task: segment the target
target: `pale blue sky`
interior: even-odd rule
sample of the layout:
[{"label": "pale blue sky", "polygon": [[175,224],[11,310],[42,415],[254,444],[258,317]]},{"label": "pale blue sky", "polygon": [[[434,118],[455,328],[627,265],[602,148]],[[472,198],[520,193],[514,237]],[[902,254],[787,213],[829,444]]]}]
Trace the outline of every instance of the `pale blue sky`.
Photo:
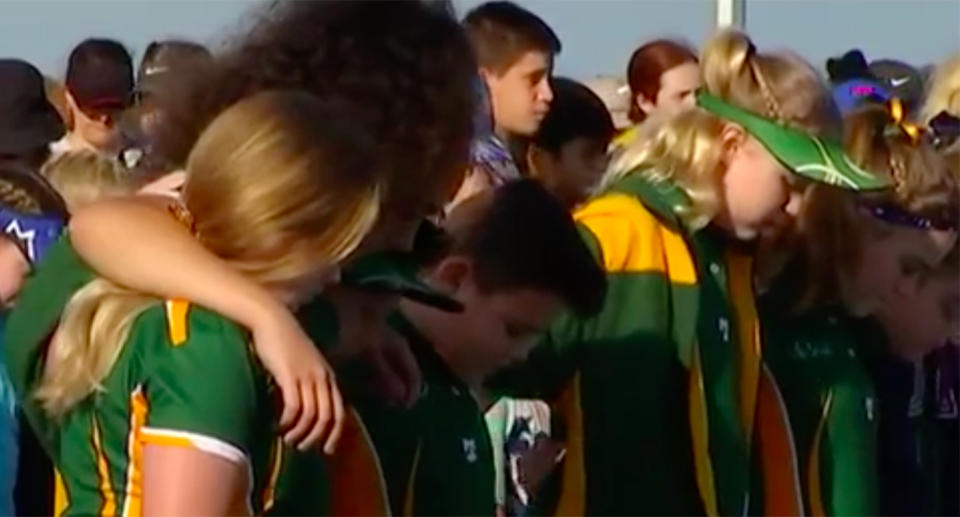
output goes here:
[{"label": "pale blue sky", "polygon": [[[895,57],[918,64],[936,62],[960,48],[960,0],[746,0],[746,26],[760,48],[792,48],[821,68],[826,58],[858,45],[870,58]],[[49,75],[62,76],[67,54],[74,44],[89,36],[113,37],[125,43],[137,58],[150,40],[168,37],[183,37],[216,45],[236,27],[258,0],[0,0],[0,56],[27,58]],[[713,29],[714,0],[518,0],[545,19],[561,37],[565,48],[557,63],[557,72],[582,79],[600,74],[621,74],[635,45],[658,36],[675,36],[699,45]],[[477,0],[453,0],[460,14],[481,2]]]}]

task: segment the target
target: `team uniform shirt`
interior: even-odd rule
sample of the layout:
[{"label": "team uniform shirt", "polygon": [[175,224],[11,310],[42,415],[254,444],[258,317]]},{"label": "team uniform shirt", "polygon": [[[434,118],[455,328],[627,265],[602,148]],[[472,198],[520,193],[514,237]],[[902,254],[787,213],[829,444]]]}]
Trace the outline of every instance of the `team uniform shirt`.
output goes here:
[{"label": "team uniform shirt", "polygon": [[71,293],[91,277],[65,239],[56,245],[25,287],[8,323],[6,355],[14,384],[32,426],[63,477],[57,515],[140,515],[142,507],[142,449],[148,444],[191,447],[236,463],[249,473],[243,499],[235,501],[234,512],[259,511],[265,494],[276,477],[271,471],[276,440],[273,427],[276,420],[270,383],[252,353],[246,331],[218,314],[180,302],[156,303],[138,316],[113,368],[102,382],[103,387],[56,421],[50,420],[30,395],[42,370],[43,345],[56,323],[56,318]]},{"label": "team uniform shirt", "polygon": [[[790,440],[766,445],[758,452],[780,462],[779,473],[758,472],[758,482],[767,485],[762,492],[772,505],[780,494],[780,510],[809,515],[877,515],[878,467],[877,463],[878,429],[881,408],[875,393],[873,382],[863,364],[862,347],[853,331],[851,319],[835,308],[826,307],[801,315],[764,315],[764,364],[775,395],[762,402],[773,413],[784,415],[780,421],[788,422]],[[766,307],[786,307],[789,300],[773,300],[769,296],[763,300]],[[758,426],[771,425],[769,419],[760,418]]]},{"label": "team uniform shirt", "polygon": [[[363,396],[354,397],[354,407],[348,407],[343,432],[335,453],[330,458],[285,447],[279,462],[277,485],[264,507],[269,515],[492,515],[495,507],[495,479],[492,450],[482,414],[469,390],[449,369],[422,335],[404,318],[395,315],[391,324],[407,339],[422,371],[424,391],[412,409],[391,408]],[[329,302],[318,297],[297,314],[307,333],[316,343],[329,346],[337,342],[339,334],[335,309]],[[362,382],[363,374],[353,375],[347,368],[337,375],[346,393],[359,392],[350,388],[351,381]]]},{"label": "team uniform shirt", "polygon": [[495,476],[492,447],[483,414],[469,388],[454,373],[434,349],[432,344],[405,318],[396,313],[391,322],[392,326],[406,338],[423,374],[423,392],[414,407],[408,410],[388,408],[374,401],[358,404],[358,410],[369,432],[375,452],[380,462],[393,514],[402,515],[492,515],[495,510]]},{"label": "team uniform shirt", "polygon": [[599,315],[586,319],[564,316],[554,324],[546,340],[534,350],[526,363],[501,375],[493,384],[498,393],[552,400],[568,437],[557,514],[684,514],[743,514],[749,506],[752,431],[759,383],[759,332],[751,285],[752,269],[749,252],[739,250],[712,227],[693,232],[685,228],[676,213],[687,201],[682,192],[666,184],[648,182],[638,174],[630,174],[604,194],[587,202],[574,215],[586,242],[607,274],[607,297]]}]

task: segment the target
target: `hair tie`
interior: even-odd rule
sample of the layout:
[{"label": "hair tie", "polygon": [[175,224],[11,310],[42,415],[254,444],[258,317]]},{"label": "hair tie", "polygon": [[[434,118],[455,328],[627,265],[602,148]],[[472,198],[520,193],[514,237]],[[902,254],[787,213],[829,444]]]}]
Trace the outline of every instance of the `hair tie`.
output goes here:
[{"label": "hair tie", "polygon": [[913,145],[919,142],[923,132],[921,127],[905,120],[905,109],[901,99],[894,97],[888,101],[886,105],[888,114],[890,116],[892,123],[888,125],[885,131],[885,135],[890,136],[897,134],[902,134],[907,136]]},{"label": "hair tie", "polygon": [[178,200],[175,200],[168,205],[168,212],[176,221],[182,225],[195,237],[198,235],[194,218],[187,208]]}]

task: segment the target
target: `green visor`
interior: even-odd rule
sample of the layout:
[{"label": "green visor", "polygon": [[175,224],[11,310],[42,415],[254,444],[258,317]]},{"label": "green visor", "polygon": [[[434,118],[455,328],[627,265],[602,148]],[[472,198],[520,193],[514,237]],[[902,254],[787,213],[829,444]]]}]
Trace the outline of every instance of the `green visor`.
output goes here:
[{"label": "green visor", "polygon": [[844,151],[839,143],[814,136],[803,131],[787,127],[774,121],[728,103],[701,90],[697,94],[697,105],[719,117],[741,125],[785,166],[796,174],[815,181],[854,191],[882,189],[890,186],[888,181],[857,166]]},{"label": "green visor", "polygon": [[420,279],[418,265],[412,254],[401,252],[381,252],[358,257],[343,270],[340,283],[365,290],[397,294],[417,302],[448,312],[463,312],[463,306],[459,301],[431,287]]}]

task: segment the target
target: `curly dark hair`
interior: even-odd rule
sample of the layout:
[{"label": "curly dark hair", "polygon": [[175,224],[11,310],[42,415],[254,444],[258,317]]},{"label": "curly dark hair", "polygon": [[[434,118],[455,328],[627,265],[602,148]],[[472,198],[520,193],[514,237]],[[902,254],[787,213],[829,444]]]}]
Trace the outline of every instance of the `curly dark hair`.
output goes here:
[{"label": "curly dark hair", "polygon": [[408,207],[418,206],[433,190],[455,188],[467,164],[475,100],[471,84],[478,72],[469,42],[459,23],[442,10],[414,0],[370,1],[330,0],[321,2],[279,1],[267,7],[253,27],[228,44],[214,67],[177,75],[180,81],[163,90],[168,101],[159,100],[166,121],[158,134],[157,148],[170,162],[182,164],[201,129],[221,110],[243,97],[262,90],[297,89],[354,109],[360,126],[369,132],[376,143],[377,163],[388,189],[387,203]]}]

